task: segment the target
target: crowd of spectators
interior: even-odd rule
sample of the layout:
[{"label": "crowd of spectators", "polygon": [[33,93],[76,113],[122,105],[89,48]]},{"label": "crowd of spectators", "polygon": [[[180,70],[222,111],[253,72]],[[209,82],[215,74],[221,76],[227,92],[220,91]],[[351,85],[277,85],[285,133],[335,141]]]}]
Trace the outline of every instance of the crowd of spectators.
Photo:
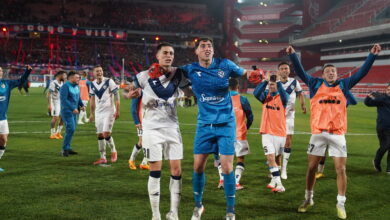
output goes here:
[{"label": "crowd of spectators", "polygon": [[46,0],[42,1],[34,0],[4,0],[3,6],[8,6],[0,8],[0,21],[30,23],[38,24],[63,25],[82,27],[109,28],[123,28],[129,30],[151,31],[183,33],[200,34],[198,33],[216,34],[221,33],[219,26],[211,15],[212,14],[205,5],[191,5],[175,4],[177,5],[151,3],[147,1],[143,2],[137,1],[116,1],[108,0],[104,1],[84,0]]}]

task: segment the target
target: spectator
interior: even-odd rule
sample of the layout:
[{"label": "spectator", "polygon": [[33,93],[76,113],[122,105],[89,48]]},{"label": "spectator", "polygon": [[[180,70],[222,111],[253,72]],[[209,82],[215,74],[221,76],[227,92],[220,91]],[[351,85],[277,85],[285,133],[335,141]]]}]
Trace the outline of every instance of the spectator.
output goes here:
[{"label": "spectator", "polygon": [[387,151],[387,167],[386,172],[390,175],[390,84],[388,84],[387,89],[385,93],[381,93],[375,92],[368,95],[364,101],[365,105],[372,107],[377,107],[377,133],[380,145],[379,149],[377,150],[375,158],[373,161],[374,168],[379,172],[381,172],[381,161],[383,156]]}]

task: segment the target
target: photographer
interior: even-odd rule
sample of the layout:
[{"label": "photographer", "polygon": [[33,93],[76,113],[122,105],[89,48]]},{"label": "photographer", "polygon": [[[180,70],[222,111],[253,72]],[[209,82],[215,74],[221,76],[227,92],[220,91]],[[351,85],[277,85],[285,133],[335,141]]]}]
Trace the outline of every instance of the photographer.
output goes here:
[{"label": "photographer", "polygon": [[364,101],[365,105],[369,107],[377,107],[377,133],[380,145],[380,146],[376,153],[375,159],[373,160],[374,168],[379,172],[381,172],[381,162],[382,158],[386,152],[388,152],[387,161],[387,167],[386,172],[390,175],[390,153],[389,155],[390,147],[390,84],[387,85],[386,93],[381,93],[375,92],[368,95]]}]

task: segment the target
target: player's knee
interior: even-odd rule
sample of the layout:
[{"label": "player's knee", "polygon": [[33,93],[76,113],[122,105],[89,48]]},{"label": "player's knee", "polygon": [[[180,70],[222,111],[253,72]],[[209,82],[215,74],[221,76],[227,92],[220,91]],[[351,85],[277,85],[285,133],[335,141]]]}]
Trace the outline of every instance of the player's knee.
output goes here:
[{"label": "player's knee", "polygon": [[109,140],[111,137],[111,133],[109,132],[103,132],[103,137],[107,140]]},{"label": "player's knee", "polygon": [[175,168],[171,168],[171,175],[174,176],[181,176],[181,168],[179,167],[173,167]]},{"label": "player's knee", "polygon": [[339,165],[335,167],[336,171],[336,174],[339,175],[345,175],[346,173],[346,169],[345,165]]}]

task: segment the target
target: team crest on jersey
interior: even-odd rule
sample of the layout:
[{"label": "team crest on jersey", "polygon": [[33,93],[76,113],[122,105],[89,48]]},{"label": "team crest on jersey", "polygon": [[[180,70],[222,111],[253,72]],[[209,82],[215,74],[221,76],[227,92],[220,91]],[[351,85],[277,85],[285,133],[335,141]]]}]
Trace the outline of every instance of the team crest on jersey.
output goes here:
[{"label": "team crest on jersey", "polygon": [[295,88],[294,84],[293,86],[292,84],[291,89],[294,90]]},{"label": "team crest on jersey", "polygon": [[5,84],[1,84],[1,88],[5,88]]},{"label": "team crest on jersey", "polygon": [[218,76],[221,78],[223,78],[225,74],[224,71],[220,70],[218,73]]}]

